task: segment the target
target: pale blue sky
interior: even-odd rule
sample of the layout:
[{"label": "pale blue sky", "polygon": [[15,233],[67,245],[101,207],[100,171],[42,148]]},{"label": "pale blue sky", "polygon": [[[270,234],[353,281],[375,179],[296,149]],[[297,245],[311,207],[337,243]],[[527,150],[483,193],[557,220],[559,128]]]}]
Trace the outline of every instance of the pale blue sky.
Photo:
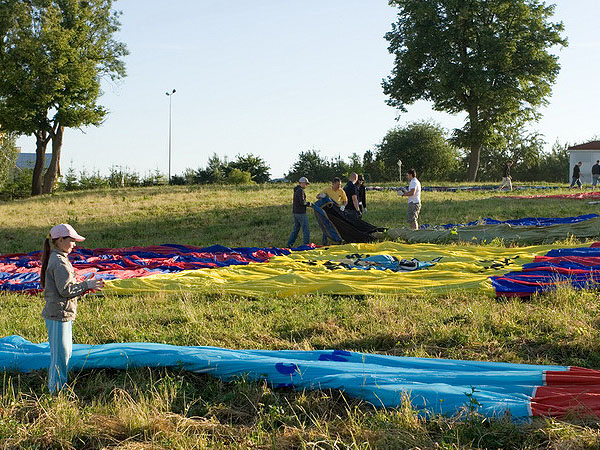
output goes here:
[{"label": "pale blue sky", "polygon": [[[387,131],[397,125],[423,119],[433,119],[448,129],[462,126],[464,118],[434,112],[426,102],[415,103],[397,122],[398,112],[385,104],[380,81],[390,73],[393,61],[383,37],[395,20],[396,11],[383,0],[171,0],[119,0],[114,6],[123,11],[120,39],[128,45],[131,54],[125,59],[129,76],[117,85],[106,82],[101,103],[111,111],[103,126],[66,130],[62,158],[63,172],[71,165],[76,169],[99,170],[106,174],[110,165],[126,166],[143,174],[157,168],[166,174],[168,167],[168,98],[165,91],[178,90],[172,99],[172,174],[182,173],[185,169],[203,167],[212,153],[232,159],[238,154],[252,153],[263,157],[271,165],[273,178],[282,176],[294,162],[299,152],[315,148],[328,157],[340,155],[345,158],[354,152],[361,154],[379,143]],[[543,119],[530,127],[544,135],[549,149],[554,141],[578,143],[599,135],[598,108],[600,97],[600,36],[597,25],[600,9],[599,0],[557,0],[556,19],[564,22],[570,46],[559,52],[562,68],[548,107],[543,109]],[[23,152],[35,152],[34,140],[29,136],[18,140]]]}]

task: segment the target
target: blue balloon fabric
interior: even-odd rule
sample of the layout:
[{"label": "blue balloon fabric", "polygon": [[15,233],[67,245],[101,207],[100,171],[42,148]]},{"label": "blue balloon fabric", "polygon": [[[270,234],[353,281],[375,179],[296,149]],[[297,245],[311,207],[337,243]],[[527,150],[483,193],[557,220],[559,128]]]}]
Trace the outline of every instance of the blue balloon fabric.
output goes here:
[{"label": "blue balloon fabric", "polygon": [[[560,415],[566,413],[565,398],[578,405],[586,402],[586,398],[600,403],[596,397],[584,397],[587,391],[600,385],[600,372],[567,367],[388,356],[339,350],[304,351],[286,350],[235,350],[213,347],[177,346],[154,343],[112,343],[100,345],[74,344],[70,367],[72,371],[102,368],[126,369],[136,367],[176,367],[198,373],[206,373],[226,381],[232,381],[239,377],[247,377],[251,380],[265,380],[275,388],[314,389],[340,389],[349,395],[369,402],[378,407],[395,408],[408,399],[425,416],[433,414],[454,415],[469,407],[488,417],[509,415],[520,420],[535,415]],[[3,371],[26,372],[47,368],[49,361],[48,343],[34,344],[17,335],[0,339],[0,366]],[[594,412],[598,405],[591,403],[586,410]],[[551,397],[545,389],[552,389],[558,393]],[[573,385],[579,396],[573,399]],[[568,391],[566,396],[556,389]],[[550,384],[559,385],[553,389]]]},{"label": "blue balloon fabric", "polygon": [[555,289],[560,286],[566,286],[578,289],[598,289],[600,285],[600,247],[581,247],[579,248],[566,248],[549,250],[544,256],[535,257],[534,262],[523,265],[520,271],[512,271],[500,276],[489,277],[496,291],[496,295],[508,297],[514,296],[525,297]]},{"label": "blue balloon fabric", "polygon": [[534,217],[529,217],[517,219],[502,221],[490,218],[486,218],[466,223],[450,223],[442,225],[428,225],[430,224],[421,225],[420,228],[425,229],[450,229],[468,227],[479,225],[493,225],[508,224],[513,226],[544,227],[554,225],[579,223],[591,219],[596,218],[600,216],[596,214],[588,214],[579,216],[558,218]]}]

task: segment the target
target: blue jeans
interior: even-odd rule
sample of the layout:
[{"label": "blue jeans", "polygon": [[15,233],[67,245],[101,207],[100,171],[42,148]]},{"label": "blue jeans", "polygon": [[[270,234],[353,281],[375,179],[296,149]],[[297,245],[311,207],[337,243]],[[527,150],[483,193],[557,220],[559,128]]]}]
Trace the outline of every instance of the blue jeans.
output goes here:
[{"label": "blue jeans", "polygon": [[579,178],[573,177],[572,178],[572,182],[570,186],[571,187],[575,186],[577,183],[577,185],[580,189],[582,186],[582,184]]},{"label": "blue jeans", "polygon": [[302,227],[303,239],[303,244],[306,245],[310,243],[310,232],[308,218],[306,214],[293,214],[294,220],[294,225],[293,230],[288,240],[287,247],[291,247],[295,242],[299,232]]},{"label": "blue jeans", "polygon": [[72,321],[68,321],[64,322],[47,319],[45,319],[46,325],[48,332],[48,339],[50,351],[50,363],[48,371],[48,387],[51,393],[55,393],[60,390],[67,384],[68,374],[68,366],[72,353]]},{"label": "blue jeans", "polygon": [[592,175],[593,183],[593,187],[597,187],[596,186],[598,183],[598,181],[600,177],[600,175],[596,175],[594,174]]}]

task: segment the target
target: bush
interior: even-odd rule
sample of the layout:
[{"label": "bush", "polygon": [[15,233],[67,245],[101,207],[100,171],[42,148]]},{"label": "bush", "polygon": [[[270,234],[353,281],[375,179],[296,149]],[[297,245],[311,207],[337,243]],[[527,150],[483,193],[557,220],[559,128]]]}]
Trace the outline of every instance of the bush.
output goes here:
[{"label": "bush", "polygon": [[19,153],[19,149],[16,145],[16,137],[11,135],[1,134],[0,132],[0,191],[9,180],[11,173],[15,170],[17,158]]},{"label": "bush", "polygon": [[256,183],[252,180],[252,176],[250,172],[246,172],[236,168],[233,168],[229,173],[226,179],[226,183],[228,184],[241,185],[254,184]]},{"label": "bush", "polygon": [[2,191],[2,195],[8,199],[23,198],[30,196],[33,176],[33,169],[19,169],[14,172],[12,177],[6,182]]},{"label": "bush", "polygon": [[79,188],[85,190],[103,188],[108,186],[108,180],[102,177],[99,171],[88,173],[85,169],[80,173],[79,180]]},{"label": "bush", "polygon": [[244,156],[240,155],[237,156],[235,161],[231,162],[227,166],[229,170],[238,169],[242,171],[250,173],[253,181],[260,184],[268,182],[270,179],[270,168],[265,161],[261,158],[252,154],[249,154]]},{"label": "bush", "polygon": [[384,181],[398,180],[400,175],[398,171],[398,160],[402,160],[402,178],[408,168],[414,168],[419,179],[432,180],[452,180],[456,178],[459,165],[459,154],[457,148],[448,143],[444,131],[439,125],[424,121],[407,124],[407,126],[394,128],[388,132],[377,149],[376,160],[383,162],[383,170],[380,175]]}]

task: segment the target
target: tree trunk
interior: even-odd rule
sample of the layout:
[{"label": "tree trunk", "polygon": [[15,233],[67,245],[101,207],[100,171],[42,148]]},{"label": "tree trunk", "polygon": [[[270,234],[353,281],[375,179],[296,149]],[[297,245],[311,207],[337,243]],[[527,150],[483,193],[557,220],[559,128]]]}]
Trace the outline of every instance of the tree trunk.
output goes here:
[{"label": "tree trunk", "polygon": [[43,193],[47,194],[52,192],[57,177],[60,173],[60,157],[64,132],[64,126],[59,125],[56,130],[52,135],[52,156],[50,164],[44,176]]},{"label": "tree trunk", "polygon": [[479,122],[480,118],[479,117],[477,105],[470,105],[468,109],[469,115],[469,138],[471,150],[469,157],[469,164],[467,177],[469,181],[475,182],[480,162],[480,155],[482,146],[481,131],[481,125]]},{"label": "tree trunk", "polygon": [[480,162],[480,156],[482,144],[478,142],[471,143],[471,151],[469,156],[469,160],[468,175],[467,174],[468,181],[476,181],[477,174]]},{"label": "tree trunk", "polygon": [[47,145],[49,141],[48,132],[44,130],[35,132],[36,140],[36,160],[33,172],[31,195],[34,196],[42,194],[42,178],[45,161],[45,154]]}]

